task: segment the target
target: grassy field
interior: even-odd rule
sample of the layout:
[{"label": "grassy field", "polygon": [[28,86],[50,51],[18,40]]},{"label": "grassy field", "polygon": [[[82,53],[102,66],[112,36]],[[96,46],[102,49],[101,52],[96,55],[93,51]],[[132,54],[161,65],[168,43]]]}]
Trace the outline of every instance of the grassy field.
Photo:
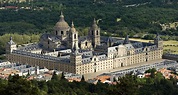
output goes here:
[{"label": "grassy field", "polygon": [[147,40],[134,38],[129,38],[129,40],[137,41],[144,42],[149,42],[149,41],[153,42],[153,40]]},{"label": "grassy field", "polygon": [[[163,43],[164,49],[163,47],[164,51],[165,52],[170,52],[176,54],[178,54],[178,41],[172,40],[168,40],[170,41],[163,41]],[[142,39],[130,38],[130,40],[138,41],[145,42],[149,42],[149,41],[153,42],[153,40],[146,40]]]},{"label": "grassy field", "polygon": [[178,54],[178,41],[171,40],[169,41],[165,41],[163,42],[164,48],[165,53],[167,51],[168,51],[175,54]]}]

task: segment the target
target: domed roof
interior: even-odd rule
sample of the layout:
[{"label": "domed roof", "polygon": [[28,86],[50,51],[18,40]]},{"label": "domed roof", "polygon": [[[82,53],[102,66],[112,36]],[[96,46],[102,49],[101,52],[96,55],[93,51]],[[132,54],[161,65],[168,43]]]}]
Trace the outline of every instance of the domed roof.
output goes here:
[{"label": "domed roof", "polygon": [[64,19],[63,13],[61,11],[60,19],[56,24],[54,27],[55,30],[62,29],[69,29],[69,25],[68,24]]},{"label": "domed roof", "polygon": [[98,27],[95,19],[94,18],[93,24],[91,28],[94,29],[98,29]]},{"label": "domed roof", "polygon": [[72,22],[70,30],[70,32],[76,32],[76,30],[74,26],[73,22]]}]

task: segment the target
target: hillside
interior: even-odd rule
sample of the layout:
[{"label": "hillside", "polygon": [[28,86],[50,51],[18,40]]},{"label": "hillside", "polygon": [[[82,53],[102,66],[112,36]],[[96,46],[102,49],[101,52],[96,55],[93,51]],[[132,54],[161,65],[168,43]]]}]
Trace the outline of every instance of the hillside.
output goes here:
[{"label": "hillside", "polygon": [[155,0],[98,0],[93,0],[95,1],[87,0],[51,0],[47,2],[44,0],[38,0],[38,1],[22,3],[7,3],[1,4],[2,7],[9,6],[17,6],[19,9],[0,9],[0,27],[1,35],[8,32],[9,33],[39,33],[50,32],[55,24],[59,19],[60,11],[63,11],[67,22],[69,23],[73,20],[76,26],[81,31],[86,31],[85,27],[86,28],[90,26],[92,22],[93,18],[96,18],[102,30],[108,32],[107,36],[113,34],[116,36],[124,36],[128,34],[132,36],[138,33],[154,33],[158,32],[164,35],[178,35],[177,30],[171,29],[162,31],[160,24],[175,22],[178,20],[178,5],[176,0],[171,2],[162,2],[166,0],[160,0],[155,2]]}]

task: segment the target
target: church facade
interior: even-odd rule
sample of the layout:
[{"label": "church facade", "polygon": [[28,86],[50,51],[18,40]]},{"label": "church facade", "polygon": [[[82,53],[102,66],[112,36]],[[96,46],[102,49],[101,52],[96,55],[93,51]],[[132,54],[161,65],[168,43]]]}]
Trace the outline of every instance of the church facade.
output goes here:
[{"label": "church facade", "polygon": [[124,39],[113,37],[108,37],[100,36],[100,29],[96,22],[95,18],[90,28],[87,36],[78,36],[78,32],[75,28],[73,21],[70,27],[65,20],[62,12],[59,20],[54,27],[53,31],[49,34],[43,34],[40,39],[39,43],[35,44],[30,44],[22,46],[17,46],[15,42],[14,43],[11,37],[10,40],[6,45],[7,59],[11,62],[33,65],[33,66],[37,65],[41,67],[46,67],[50,69],[56,69],[62,71],[74,73],[79,74],[83,74],[92,73],[104,70],[108,70],[122,67],[149,61],[160,59],[162,58],[163,50],[163,42],[157,33],[156,38],[155,38],[153,43],[146,43],[134,41],[130,41],[128,35]]}]

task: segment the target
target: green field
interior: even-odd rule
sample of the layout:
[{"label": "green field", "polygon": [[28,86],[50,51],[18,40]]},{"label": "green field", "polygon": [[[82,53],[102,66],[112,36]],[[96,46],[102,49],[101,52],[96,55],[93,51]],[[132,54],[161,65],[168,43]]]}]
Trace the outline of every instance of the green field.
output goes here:
[{"label": "green field", "polygon": [[[163,41],[163,46],[164,52],[169,52],[174,54],[178,54],[178,41],[172,40],[168,40],[170,41]],[[149,42],[149,41],[153,42],[153,40],[148,40],[140,39],[130,38],[130,40],[138,41],[145,42]]]},{"label": "green field", "polygon": [[166,52],[175,53],[173,54],[178,54],[178,41],[172,40],[168,41],[164,41],[163,43],[164,47],[164,51]]}]

